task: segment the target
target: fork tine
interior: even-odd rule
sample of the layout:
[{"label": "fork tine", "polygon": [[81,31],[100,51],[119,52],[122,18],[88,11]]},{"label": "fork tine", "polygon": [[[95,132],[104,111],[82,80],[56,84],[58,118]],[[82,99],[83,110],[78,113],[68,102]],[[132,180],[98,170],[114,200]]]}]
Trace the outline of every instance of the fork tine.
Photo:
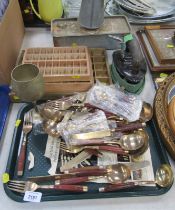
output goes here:
[{"label": "fork tine", "polygon": [[11,180],[7,183],[16,183],[25,184],[25,181],[13,180]]},{"label": "fork tine", "polygon": [[31,115],[31,111],[29,111],[28,114],[28,122],[29,124],[33,122],[32,121],[31,119],[32,119]]},{"label": "fork tine", "polygon": [[28,123],[28,114],[27,112],[24,118],[24,125],[27,125]]},{"label": "fork tine", "polygon": [[67,145],[61,144],[60,143],[60,147],[68,149]]},{"label": "fork tine", "polygon": [[8,182],[8,187],[12,189],[13,190],[17,190],[15,189],[22,191],[24,191],[25,187],[25,183],[27,183],[25,181],[11,180]]},{"label": "fork tine", "polygon": [[16,189],[12,188],[8,186],[8,190],[9,188],[10,190],[22,193],[24,193],[24,190]]},{"label": "fork tine", "polygon": [[29,113],[30,123],[33,123],[33,111],[31,109]]},{"label": "fork tine", "polygon": [[61,141],[60,143],[61,145],[65,145],[66,147],[66,143]]},{"label": "fork tine", "polygon": [[24,124],[31,124],[32,122],[32,111],[30,111],[26,113],[24,120]]},{"label": "fork tine", "polygon": [[61,148],[61,150],[66,152],[71,153],[70,151],[65,149]]},{"label": "fork tine", "polygon": [[66,146],[62,145],[60,145],[60,148],[68,149]]},{"label": "fork tine", "polygon": [[21,183],[17,183],[11,182],[13,183],[7,183],[10,185],[19,186],[23,186],[24,188],[25,184]]},{"label": "fork tine", "polygon": [[67,153],[71,153],[71,151],[63,148],[61,148],[61,150]]},{"label": "fork tine", "polygon": [[10,187],[14,189],[17,189],[24,190],[24,186],[13,185],[9,184],[8,187]]},{"label": "fork tine", "polygon": [[18,183],[14,182],[8,182],[9,185],[20,186],[25,186],[25,183],[20,183],[16,182]]},{"label": "fork tine", "polygon": [[64,143],[60,143],[60,146],[66,148],[67,148],[67,145]]}]

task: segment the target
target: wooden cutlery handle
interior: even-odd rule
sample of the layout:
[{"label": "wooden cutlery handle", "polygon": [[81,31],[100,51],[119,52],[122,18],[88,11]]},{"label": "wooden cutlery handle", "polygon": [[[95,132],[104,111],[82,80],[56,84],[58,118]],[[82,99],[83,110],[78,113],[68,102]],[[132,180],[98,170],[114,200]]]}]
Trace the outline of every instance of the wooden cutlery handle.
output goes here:
[{"label": "wooden cutlery handle", "polygon": [[[121,148],[116,146],[98,146],[94,146],[94,149],[96,147],[96,149],[101,150],[113,152],[119,154],[123,154],[124,155],[129,154]],[[93,146],[92,147],[93,149]]]},{"label": "wooden cutlery handle", "polygon": [[66,171],[66,173],[70,173],[75,174],[78,176],[102,176],[106,174],[107,173],[107,169],[100,169],[98,168],[89,170],[87,166],[87,169],[81,170],[81,167],[79,171],[78,168],[75,172],[73,171],[69,171],[71,170]]},{"label": "wooden cutlery handle", "polygon": [[88,187],[87,186],[77,185],[54,185],[54,188],[52,189],[59,190],[67,191],[76,192],[87,192],[88,191]]},{"label": "wooden cutlery handle", "polygon": [[125,155],[129,153],[128,152],[124,150],[120,147],[116,146],[112,146],[106,145],[108,146],[103,145],[105,146],[86,146],[83,148],[88,149],[101,150],[113,152],[119,154]]},{"label": "wooden cutlery handle", "polygon": [[106,167],[101,166],[103,167],[99,166],[85,166],[87,167],[77,168],[73,168],[68,170],[64,172],[66,174],[80,172],[87,172],[88,170],[88,172],[92,170],[106,169],[104,168]]},{"label": "wooden cutlery handle", "polygon": [[28,182],[29,181],[36,182],[38,182],[53,181],[63,179],[72,178],[77,176],[73,174],[54,174],[56,175],[41,176],[27,177]]},{"label": "wooden cutlery handle", "polygon": [[26,148],[27,144],[26,140],[26,136],[25,134],[24,139],[21,146],[19,155],[18,159],[17,168],[17,174],[18,176],[22,176],[24,171],[25,164],[26,154]]},{"label": "wooden cutlery handle", "polygon": [[82,177],[78,177],[65,179],[58,180],[57,179],[56,184],[62,184],[60,185],[65,184],[75,184],[84,182],[88,181],[92,179],[91,176],[86,176]]},{"label": "wooden cutlery handle", "polygon": [[131,182],[129,183],[123,183],[108,185],[107,187],[99,188],[99,192],[109,192],[116,191],[124,189],[131,188],[136,186],[135,183]]},{"label": "wooden cutlery handle", "polygon": [[115,128],[115,130],[113,131],[118,132],[126,132],[136,130],[144,127],[147,125],[144,123],[131,123],[133,124],[129,124],[119,127],[120,128]]}]

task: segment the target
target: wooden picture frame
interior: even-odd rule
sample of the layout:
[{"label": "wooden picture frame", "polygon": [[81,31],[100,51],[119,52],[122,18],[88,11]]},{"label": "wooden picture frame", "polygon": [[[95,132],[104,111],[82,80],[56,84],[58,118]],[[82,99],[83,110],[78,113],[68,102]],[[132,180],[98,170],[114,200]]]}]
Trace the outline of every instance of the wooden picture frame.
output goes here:
[{"label": "wooden picture frame", "polygon": [[163,64],[159,63],[159,62],[150,43],[148,38],[147,37],[147,33],[146,35],[145,30],[139,30],[141,31],[137,31],[136,33],[140,43],[143,51],[145,55],[148,65],[151,71],[156,72],[171,72],[175,71],[175,64]]},{"label": "wooden picture frame", "polygon": [[164,25],[162,26],[157,25],[153,26],[145,26],[145,32],[153,49],[158,60],[160,64],[175,64],[175,47],[166,47],[169,46],[173,46],[173,43],[172,38],[174,34],[175,30],[175,25]]}]

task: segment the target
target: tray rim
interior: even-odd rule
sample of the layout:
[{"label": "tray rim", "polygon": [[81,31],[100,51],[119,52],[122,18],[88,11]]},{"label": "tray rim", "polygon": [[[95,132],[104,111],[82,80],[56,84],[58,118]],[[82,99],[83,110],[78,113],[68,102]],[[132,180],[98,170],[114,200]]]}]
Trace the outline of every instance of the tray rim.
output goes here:
[{"label": "tray rim", "polygon": [[6,104],[4,104],[3,108],[2,106],[3,111],[2,120],[0,124],[0,141],[3,133],[3,132],[6,120],[7,117],[10,104],[10,99],[8,95],[8,94],[10,91],[9,87],[6,85],[0,85],[0,92],[3,92],[4,93],[5,101],[6,99]]},{"label": "tray rim", "polygon": [[[108,198],[129,197],[153,196],[158,196],[164,194],[169,191],[171,187],[173,184],[173,182],[171,186],[163,188],[153,186],[147,187],[150,190],[147,190],[148,194],[145,194],[145,191],[139,191],[134,193],[133,191],[122,190],[119,196],[117,195],[116,197],[116,192],[118,193],[118,191],[115,192],[100,193],[98,192],[80,193],[79,195],[78,193],[74,194],[65,194],[56,196],[54,195],[46,195],[41,198],[41,202],[46,201],[53,201],[74,200],[91,199]],[[17,132],[21,125],[22,128],[22,122],[19,127],[15,127],[13,135],[7,163],[5,173],[9,174],[10,170],[10,163],[12,160],[12,156],[15,145],[16,140],[15,139]],[[26,202],[22,200],[24,195],[23,195],[19,193],[12,191],[7,187],[7,183],[4,183],[3,185],[5,193],[6,193],[8,197],[17,202]],[[163,142],[159,141],[159,145],[162,150],[163,157],[159,158],[164,161],[160,162],[166,163],[170,165],[170,163],[164,147],[163,146]],[[27,107],[29,109],[33,107],[29,104],[24,104],[19,110],[16,119],[20,119],[21,114],[23,110]],[[155,129],[155,119],[150,120],[153,124],[155,131],[156,135],[159,137],[158,139],[162,138],[159,136],[157,129]],[[156,188],[158,190],[154,191],[153,190],[151,190]],[[141,188],[140,189],[145,187],[138,187]]]},{"label": "tray rim", "polygon": [[[66,38],[64,37],[66,36],[59,36],[54,33],[53,24],[56,21],[78,21],[78,18],[76,17],[72,18],[65,18],[53,19],[51,22],[51,33],[54,39],[55,38]],[[115,15],[113,16],[106,16],[103,18],[108,19],[122,18],[125,19],[127,25],[129,30],[128,31],[127,33],[121,32],[123,33],[117,33],[119,35],[127,34],[131,33],[132,29],[129,22],[127,17],[124,15]],[[77,37],[85,37],[89,36],[90,37],[97,36],[101,36],[108,35],[108,33],[103,33],[105,34],[95,34],[91,35],[93,34],[83,35],[77,35]],[[66,37],[71,37],[75,37],[75,35],[67,35]],[[116,33],[112,33],[115,34],[116,34]],[[110,34],[112,34],[111,32]]]}]

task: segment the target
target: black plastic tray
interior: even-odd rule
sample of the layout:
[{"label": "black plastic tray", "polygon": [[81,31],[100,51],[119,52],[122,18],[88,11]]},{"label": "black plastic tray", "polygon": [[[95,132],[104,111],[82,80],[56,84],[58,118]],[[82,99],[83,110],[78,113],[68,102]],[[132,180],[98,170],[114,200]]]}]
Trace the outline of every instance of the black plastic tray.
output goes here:
[{"label": "black plastic tray", "polygon": [[[78,193],[55,191],[42,191],[43,195],[41,201],[71,200],[87,199],[102,198],[123,197],[146,196],[155,196],[163,194],[167,192],[171,187],[161,188],[157,186],[139,186],[134,188],[122,190],[114,192],[109,192],[101,193],[103,192],[98,192],[98,188],[104,186],[104,184],[90,183],[83,183],[89,186],[89,191],[86,193]],[[49,169],[50,165],[49,161],[45,158],[43,156],[45,149],[46,141],[48,136],[44,134],[39,135],[35,135],[32,131],[27,138],[29,138],[28,143],[27,154],[30,150],[34,154],[36,159],[35,166],[31,171],[27,170],[28,163],[25,166],[25,170],[24,175],[22,179],[24,179],[29,176],[36,176],[47,175],[47,170]],[[147,125],[146,129],[148,133],[150,141],[150,148],[153,166],[154,172],[155,173],[157,168],[164,163],[169,163],[167,155],[156,127],[154,121],[155,120],[151,120]],[[6,169],[6,173],[10,174],[10,179],[19,179],[16,174],[17,157],[20,140],[22,129],[22,122],[19,127],[15,128],[12,142],[8,160]],[[4,184],[4,188],[7,195],[12,199],[19,202],[23,202],[23,194],[12,191],[8,189],[7,184]],[[20,110],[18,114],[17,119],[21,119],[23,123],[24,114],[31,109],[31,105],[24,105]]]}]

